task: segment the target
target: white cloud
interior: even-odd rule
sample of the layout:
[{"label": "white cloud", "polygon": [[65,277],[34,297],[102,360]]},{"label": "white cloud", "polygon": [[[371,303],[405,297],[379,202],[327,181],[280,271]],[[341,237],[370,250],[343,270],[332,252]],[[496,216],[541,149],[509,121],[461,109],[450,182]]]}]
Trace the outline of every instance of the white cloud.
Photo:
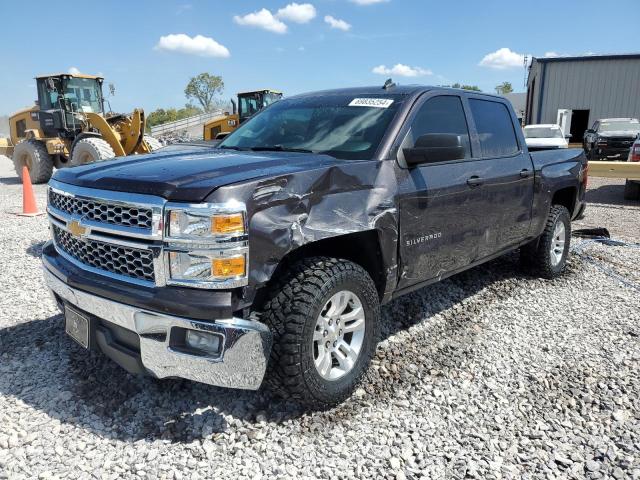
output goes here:
[{"label": "white cloud", "polygon": [[488,54],[480,61],[479,65],[490,68],[501,70],[513,68],[523,67],[525,55],[513,51],[508,48],[501,48],[496,51]]},{"label": "white cloud", "polygon": [[356,4],[365,6],[370,5],[387,2],[390,0],[350,0],[351,2]]},{"label": "white cloud", "polygon": [[69,74],[76,75],[81,73],[79,69],[77,67],[73,66],[69,68],[68,71]]},{"label": "white cloud", "polygon": [[211,38],[200,35],[196,35],[195,37],[191,37],[185,34],[170,34],[165,36],[161,36],[159,41],[155,48],[158,50],[174,52],[205,57],[217,57],[226,58],[231,55],[228,49]]},{"label": "white cloud", "polygon": [[313,5],[308,3],[300,4],[294,2],[289,4],[283,8],[279,9],[276,15],[280,19],[302,24],[307,23],[316,17],[316,10]]},{"label": "white cloud", "polygon": [[390,68],[384,65],[377,66],[372,69],[372,73],[383,75],[391,75],[407,77],[412,77],[432,75],[434,73],[428,69],[424,69],[420,67],[413,67],[399,63]]},{"label": "white cloud", "polygon": [[330,27],[334,29],[338,29],[344,31],[348,31],[351,29],[351,25],[345,21],[340,19],[335,18],[332,16],[328,15],[324,17],[325,24],[326,23],[331,26]]},{"label": "white cloud", "polygon": [[264,8],[260,10],[243,16],[234,16],[233,18],[236,23],[243,26],[248,26],[260,28],[269,31],[280,34],[283,34],[287,32],[287,25],[274,16],[269,10]]}]

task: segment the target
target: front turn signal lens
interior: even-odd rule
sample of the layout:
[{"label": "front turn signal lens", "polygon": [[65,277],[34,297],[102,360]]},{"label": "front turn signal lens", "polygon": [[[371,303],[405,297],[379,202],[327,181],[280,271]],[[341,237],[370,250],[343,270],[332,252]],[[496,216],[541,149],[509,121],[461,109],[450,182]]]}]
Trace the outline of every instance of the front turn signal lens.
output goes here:
[{"label": "front turn signal lens", "polygon": [[241,256],[222,258],[215,258],[211,260],[211,270],[212,276],[219,278],[237,277],[245,275],[245,255],[239,255]]},{"label": "front turn signal lens", "polygon": [[211,226],[211,233],[221,235],[240,234],[244,234],[245,229],[244,226],[244,219],[242,213],[234,213],[236,214],[220,215],[216,215],[212,217]]}]

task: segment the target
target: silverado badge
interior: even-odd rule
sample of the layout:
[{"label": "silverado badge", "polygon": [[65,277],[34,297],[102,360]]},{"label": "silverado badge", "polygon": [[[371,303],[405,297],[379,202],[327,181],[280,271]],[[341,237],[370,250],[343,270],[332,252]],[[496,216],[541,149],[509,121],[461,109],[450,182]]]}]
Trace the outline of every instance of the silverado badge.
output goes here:
[{"label": "silverado badge", "polygon": [[84,236],[87,231],[86,227],[81,226],[79,222],[75,220],[72,220],[68,225],[68,229],[72,236],[76,237],[80,237]]}]

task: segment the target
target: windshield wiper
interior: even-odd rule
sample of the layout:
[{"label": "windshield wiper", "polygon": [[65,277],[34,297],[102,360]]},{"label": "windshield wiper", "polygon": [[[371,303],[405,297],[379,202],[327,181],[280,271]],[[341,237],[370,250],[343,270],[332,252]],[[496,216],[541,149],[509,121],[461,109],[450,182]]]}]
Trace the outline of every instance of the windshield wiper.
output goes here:
[{"label": "windshield wiper", "polygon": [[233,150],[242,151],[247,150],[246,148],[242,148],[237,146],[231,146],[221,145],[223,146],[219,146],[216,148],[223,149],[229,149]]},{"label": "windshield wiper", "polygon": [[281,145],[275,145],[271,146],[261,146],[251,147],[250,150],[255,151],[280,151],[287,152],[308,153],[314,153],[313,151],[308,149],[294,148],[284,147]]}]

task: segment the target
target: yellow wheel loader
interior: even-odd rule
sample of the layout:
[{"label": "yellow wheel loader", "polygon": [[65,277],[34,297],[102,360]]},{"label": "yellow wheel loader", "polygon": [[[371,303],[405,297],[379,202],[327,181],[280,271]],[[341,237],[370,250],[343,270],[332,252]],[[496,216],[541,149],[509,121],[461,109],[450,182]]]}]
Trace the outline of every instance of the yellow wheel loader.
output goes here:
[{"label": "yellow wheel loader", "polygon": [[18,112],[9,118],[10,139],[0,139],[0,153],[12,157],[17,174],[21,177],[23,166],[28,166],[32,183],[45,183],[50,179],[54,167],[61,168],[109,159],[118,156],[147,153],[161,147],[160,142],[152,137],[145,135],[145,117],[142,109],[136,109],[128,115],[105,112],[102,90],[103,78],[91,75],[63,73],[36,77],[38,99],[35,106]]},{"label": "yellow wheel loader", "polygon": [[282,98],[282,92],[269,89],[260,90],[240,93],[237,94],[237,114],[236,111],[236,104],[232,99],[233,109],[233,113],[219,116],[205,123],[203,135],[204,140],[213,140],[220,139],[227,135],[237,128],[240,124],[263,108]]}]

